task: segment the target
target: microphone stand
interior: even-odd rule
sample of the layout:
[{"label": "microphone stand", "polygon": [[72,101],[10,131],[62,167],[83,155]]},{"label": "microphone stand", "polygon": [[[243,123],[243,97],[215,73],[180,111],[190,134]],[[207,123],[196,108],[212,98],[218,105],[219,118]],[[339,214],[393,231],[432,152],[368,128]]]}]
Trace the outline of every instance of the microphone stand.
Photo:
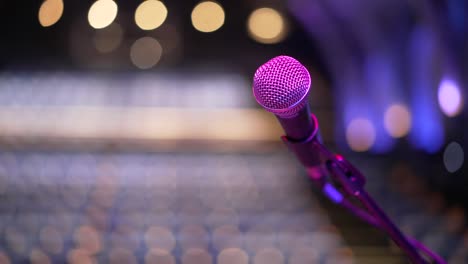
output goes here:
[{"label": "microphone stand", "polygon": [[[424,264],[428,263],[420,254],[418,250],[422,251],[436,263],[441,264],[447,263],[439,256],[431,251],[421,243],[411,238],[406,237],[391,220],[367,192],[364,188],[365,182],[365,178],[362,173],[342,157],[331,152],[317,139],[318,123],[314,115],[311,120],[315,121],[316,128],[313,134],[306,140],[299,142],[292,141],[285,136],[282,137],[283,142],[294,152],[302,163],[306,165],[309,177],[318,183],[324,194],[335,203],[339,204],[356,216],[371,225],[386,233],[407,255],[411,262],[417,264]],[[366,210],[362,209],[355,205],[345,197],[354,197],[361,203]],[[321,171],[326,170],[332,181],[327,180]],[[334,185],[340,186],[344,193],[340,192]]]}]

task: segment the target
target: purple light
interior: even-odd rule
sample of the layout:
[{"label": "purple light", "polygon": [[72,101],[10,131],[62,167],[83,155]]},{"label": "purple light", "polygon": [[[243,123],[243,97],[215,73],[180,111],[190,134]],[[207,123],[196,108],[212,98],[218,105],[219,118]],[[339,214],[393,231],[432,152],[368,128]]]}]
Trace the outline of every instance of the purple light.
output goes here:
[{"label": "purple light", "polygon": [[449,79],[442,79],[442,80],[439,86],[438,93],[438,99],[439,105],[442,111],[445,115],[449,117],[453,117],[457,115],[461,111],[462,107],[462,102],[461,93],[457,83]]},{"label": "purple light", "polygon": [[441,115],[437,108],[435,92],[433,92],[436,88],[436,84],[433,80],[432,75],[437,47],[433,31],[425,27],[417,27],[413,32],[409,46],[409,50],[413,55],[410,66],[411,76],[410,84],[411,86],[411,96],[410,105],[412,113],[412,128],[410,132],[410,140],[413,146],[429,153],[435,153],[441,148],[444,142],[444,129]]}]

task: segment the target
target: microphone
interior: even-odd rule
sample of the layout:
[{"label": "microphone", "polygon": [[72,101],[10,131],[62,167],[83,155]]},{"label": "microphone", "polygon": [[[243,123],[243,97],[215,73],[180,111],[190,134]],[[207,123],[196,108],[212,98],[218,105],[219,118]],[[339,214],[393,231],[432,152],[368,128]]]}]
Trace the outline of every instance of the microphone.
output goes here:
[{"label": "microphone", "polygon": [[253,93],[257,101],[265,110],[275,114],[286,133],[286,135],[291,141],[299,142],[307,139],[317,128],[311,118],[309,106],[307,100],[311,84],[311,79],[308,71],[304,66],[292,57],[284,56],[279,56],[270,60],[258,68],[254,75],[253,86]]},{"label": "microphone", "polygon": [[322,167],[329,158],[329,154],[320,143],[319,130],[318,122],[314,115],[311,115],[308,100],[308,96],[311,85],[311,80],[309,72],[302,64],[292,57],[286,56],[279,56],[270,60],[258,68],[254,75],[253,86],[253,94],[257,101],[265,110],[274,114],[283,128],[286,135],[282,137],[283,141],[296,156],[303,165],[307,168],[309,176],[315,180],[322,178],[324,172]]},{"label": "microphone", "polygon": [[[281,138],[284,142],[306,168],[308,176],[312,178],[319,186],[324,194],[336,203],[340,204],[358,217],[384,231],[407,253],[410,260],[415,263],[426,263],[417,250],[417,247],[432,257],[439,263],[445,263],[442,259],[425,248],[418,246],[420,244],[410,242],[401,232],[363,188],[365,184],[365,177],[351,164],[340,155],[334,154],[321,144],[318,133],[319,128],[317,120],[311,113],[307,101],[311,83],[310,74],[302,64],[290,56],[277,56],[259,67],[255,73],[253,83],[253,94],[256,100],[265,110],[274,114],[287,134]],[[355,206],[346,196],[356,197],[367,210],[363,211],[360,207]],[[328,173],[331,177],[333,182],[338,184],[345,191],[345,195],[326,179]]]}]

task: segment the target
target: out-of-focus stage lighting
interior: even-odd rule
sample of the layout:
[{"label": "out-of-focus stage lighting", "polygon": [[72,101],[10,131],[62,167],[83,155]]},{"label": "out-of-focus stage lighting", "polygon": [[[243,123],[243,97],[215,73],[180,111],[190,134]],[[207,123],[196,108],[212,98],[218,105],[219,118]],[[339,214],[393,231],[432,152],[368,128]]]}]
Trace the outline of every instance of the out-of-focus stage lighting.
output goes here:
[{"label": "out-of-focus stage lighting", "polygon": [[11,263],[10,260],[10,259],[7,254],[2,251],[0,251],[0,263]]},{"label": "out-of-focus stage lighting", "polygon": [[48,255],[43,252],[42,250],[35,248],[31,250],[29,257],[30,263],[52,263]]},{"label": "out-of-focus stage lighting", "polygon": [[442,80],[439,86],[438,93],[438,99],[439,105],[442,111],[445,115],[449,117],[453,117],[459,114],[462,109],[463,104],[460,89],[455,81],[448,79],[442,79]]},{"label": "out-of-focus stage lighting", "polygon": [[174,257],[171,253],[166,250],[155,247],[148,250],[147,254],[145,256],[145,264],[155,263],[170,264],[175,264],[176,262]]},{"label": "out-of-focus stage lighting", "polygon": [[464,152],[462,146],[456,142],[451,142],[445,148],[443,156],[444,164],[448,172],[452,173],[455,172],[460,169],[463,165],[464,161]]},{"label": "out-of-focus stage lighting", "polygon": [[[41,245],[41,249],[42,248],[48,253],[53,255],[57,255],[61,253],[63,250],[64,246],[63,235],[60,231],[60,230],[53,226],[47,225],[42,228],[41,229],[39,233],[39,241]],[[0,261],[0,263],[4,263],[2,262]]]},{"label": "out-of-focus stage lighting", "polygon": [[95,255],[99,253],[103,249],[102,242],[102,238],[99,232],[95,228],[90,225],[82,225],[76,229],[73,235],[74,242],[78,247],[83,249],[87,251],[91,255]]},{"label": "out-of-focus stage lighting", "polygon": [[123,37],[123,32],[122,28],[119,24],[114,22],[109,26],[101,30],[95,32],[93,40],[96,50],[102,53],[108,53],[113,51],[119,47],[122,41]]},{"label": "out-of-focus stage lighting", "polygon": [[118,11],[118,7],[116,3],[112,0],[97,0],[90,8],[88,14],[88,19],[89,23],[93,28],[97,29],[101,29],[106,27],[110,25],[115,19],[117,15]]},{"label": "out-of-focus stage lighting", "polygon": [[63,13],[64,7],[63,1],[61,0],[45,0],[40,7],[38,15],[38,19],[40,24],[44,27],[48,27],[53,25],[58,22],[61,17]]},{"label": "out-of-focus stage lighting", "polygon": [[209,32],[213,32],[217,30],[224,24],[225,18],[225,14],[223,9],[220,4],[210,1],[202,2],[195,6],[191,14],[191,20],[194,27],[198,31],[207,33]]},{"label": "out-of-focus stage lighting", "polygon": [[213,263],[213,260],[211,254],[206,251],[205,249],[199,248],[190,248],[184,252],[181,259],[181,263],[184,264],[198,263],[203,264],[209,264]]},{"label": "out-of-focus stage lighting", "polygon": [[155,39],[151,37],[142,37],[134,42],[131,48],[130,53],[130,57],[133,64],[137,67],[141,69],[147,69],[151,68],[156,65],[159,61],[162,55],[163,49],[159,42]]},{"label": "out-of-focus stage lighting", "polygon": [[96,263],[96,259],[85,250],[86,249],[76,248],[78,249],[73,249],[67,252],[67,263]]},{"label": "out-of-focus stage lighting", "polygon": [[384,125],[385,129],[390,136],[396,138],[400,138],[406,136],[410,130],[411,126],[411,116],[410,112],[406,106],[401,104],[393,104],[385,111],[384,118]]},{"label": "out-of-focus stage lighting", "polygon": [[353,151],[359,152],[363,152],[369,150],[373,145],[375,141],[376,135],[375,127],[368,119],[362,118],[358,118],[351,120],[346,129],[346,139],[349,146]]},{"label": "out-of-focus stage lighting", "polygon": [[144,30],[152,30],[157,28],[163,24],[167,17],[168,11],[165,5],[161,1],[155,0],[148,0],[141,3],[136,10],[135,15],[135,21],[138,27]]},{"label": "out-of-focus stage lighting", "polygon": [[286,34],[286,23],[284,18],[281,13],[274,9],[270,8],[259,8],[252,12],[248,19],[247,24],[248,32],[251,38],[258,42],[266,44],[272,44],[277,43],[281,41],[285,38]]},{"label": "out-of-focus stage lighting", "polygon": [[220,252],[217,257],[217,263],[222,264],[238,263],[239,264],[248,264],[249,262],[249,257],[245,251],[240,248],[234,247],[227,247]]}]

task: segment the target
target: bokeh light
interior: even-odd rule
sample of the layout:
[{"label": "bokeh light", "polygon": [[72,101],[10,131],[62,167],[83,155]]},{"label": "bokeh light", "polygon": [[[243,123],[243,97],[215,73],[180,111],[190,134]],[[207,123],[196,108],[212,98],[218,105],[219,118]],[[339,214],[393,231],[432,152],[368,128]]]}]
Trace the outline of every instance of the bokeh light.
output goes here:
[{"label": "bokeh light", "polygon": [[142,37],[134,42],[132,46],[131,45],[130,56],[131,60],[135,66],[141,69],[148,69],[156,65],[159,61],[162,55],[163,49],[159,42],[155,39],[151,37]]},{"label": "bokeh light", "polygon": [[57,228],[50,226],[45,226],[40,230],[39,237],[40,244],[43,249],[48,253],[52,254],[57,255],[61,253],[63,249],[63,240],[62,236]]},{"label": "bokeh light", "polygon": [[462,147],[459,143],[455,142],[450,142],[446,147],[444,151],[443,158],[444,164],[448,172],[452,173],[457,171],[458,170],[463,166],[464,160],[464,151]]},{"label": "bokeh light", "polygon": [[191,14],[191,18],[194,28],[199,31],[207,33],[209,32],[213,32],[219,29],[224,23],[225,18],[225,14],[223,9],[218,3],[210,1],[205,1],[195,6]]},{"label": "bokeh light", "polygon": [[144,235],[144,239],[145,243],[148,248],[156,248],[163,249],[168,251],[172,251],[176,245],[176,240],[174,235],[171,231],[170,229],[160,226],[150,226]]},{"label": "bokeh light", "polygon": [[123,31],[121,26],[117,23],[112,23],[111,25],[101,30],[96,31],[93,39],[96,50],[102,53],[108,53],[113,51],[119,47],[122,42],[123,36]]},{"label": "bokeh light", "polygon": [[136,264],[137,262],[136,258],[133,252],[130,250],[126,248],[121,247],[117,247],[110,250],[108,258],[108,263],[112,264],[123,263],[132,264]]},{"label": "bokeh light", "polygon": [[98,29],[104,28],[110,25],[115,19],[117,15],[118,11],[118,7],[116,3],[112,0],[97,0],[90,8],[88,14],[88,19],[89,23],[93,28]]},{"label": "bokeh light", "polygon": [[61,17],[63,13],[64,7],[63,1],[61,0],[47,0],[42,3],[42,4],[39,10],[38,17],[39,23],[44,27],[48,27],[53,25],[58,22]]},{"label": "bokeh light", "polygon": [[27,247],[27,238],[23,232],[12,226],[8,226],[4,231],[4,239],[5,243],[11,251],[18,255],[22,256],[26,253]]},{"label": "bokeh light", "polygon": [[96,229],[91,226],[90,226],[85,225],[81,226],[75,231],[74,236],[74,241],[77,246],[82,249],[86,251],[90,255],[94,255],[101,251],[102,247],[101,237],[100,236]]},{"label": "bokeh light", "polygon": [[213,262],[211,254],[209,254],[206,250],[198,248],[192,248],[186,251],[185,251],[182,257],[182,264],[212,264]]},{"label": "bokeh light", "polygon": [[237,226],[229,225],[224,225],[222,226],[217,228],[213,231],[212,235],[212,239],[213,247],[218,250],[220,251],[227,248],[240,247],[242,246],[242,236],[240,231]]},{"label": "bokeh light", "polygon": [[217,263],[220,264],[229,264],[233,263],[242,264],[248,264],[249,262],[249,258],[245,251],[239,248],[232,247],[234,248],[228,248],[221,251],[217,257]]},{"label": "bokeh light", "polygon": [[289,258],[288,263],[291,264],[313,263],[320,263],[320,253],[313,247],[300,246],[293,249]]},{"label": "bokeh light", "polygon": [[73,249],[67,252],[67,263],[74,264],[89,264],[96,263],[96,262],[93,256],[89,255],[89,254],[86,250],[80,249]]},{"label": "bokeh light", "polygon": [[181,249],[200,248],[207,249],[208,247],[208,242],[206,238],[210,236],[203,226],[194,224],[190,224],[182,227],[179,233],[180,243]]},{"label": "bokeh light", "polygon": [[252,12],[248,19],[248,30],[250,37],[257,41],[261,43],[268,44],[272,44],[277,43],[283,40],[286,35],[286,25],[284,17],[277,10],[270,8],[261,8]]},{"label": "bokeh light", "polygon": [[5,264],[10,264],[11,262],[9,257],[6,253],[1,250],[0,251],[0,263]]},{"label": "bokeh light", "polygon": [[30,263],[33,264],[48,264],[52,263],[50,259],[47,254],[46,254],[42,251],[39,249],[32,249],[29,257],[30,259]]},{"label": "bokeh light", "polygon": [[400,138],[406,136],[410,130],[411,126],[411,116],[410,112],[406,106],[401,104],[393,104],[385,111],[384,118],[384,125],[385,129],[389,135],[395,138]]},{"label": "bokeh light", "polygon": [[438,93],[438,99],[439,105],[442,111],[445,115],[449,117],[453,117],[460,113],[463,104],[462,99],[461,92],[459,87],[455,81],[448,79],[442,79],[442,80],[439,86]]},{"label": "bokeh light", "polygon": [[275,248],[265,248],[256,252],[253,261],[254,264],[284,264],[285,262],[285,258],[281,251]]},{"label": "bokeh light", "polygon": [[138,7],[135,12],[135,22],[141,29],[146,30],[150,30],[155,29],[162,25],[167,17],[168,11],[165,5],[161,1],[155,0],[148,0],[141,3]]},{"label": "bokeh light", "polygon": [[145,256],[145,264],[175,264],[176,262],[174,256],[171,255],[171,253],[163,249],[155,248],[149,250]]},{"label": "bokeh light", "polygon": [[347,127],[346,132],[346,139],[348,144],[351,149],[357,152],[363,152],[369,150],[375,142],[376,134],[374,125],[367,119],[363,118],[356,118],[351,121]]}]

